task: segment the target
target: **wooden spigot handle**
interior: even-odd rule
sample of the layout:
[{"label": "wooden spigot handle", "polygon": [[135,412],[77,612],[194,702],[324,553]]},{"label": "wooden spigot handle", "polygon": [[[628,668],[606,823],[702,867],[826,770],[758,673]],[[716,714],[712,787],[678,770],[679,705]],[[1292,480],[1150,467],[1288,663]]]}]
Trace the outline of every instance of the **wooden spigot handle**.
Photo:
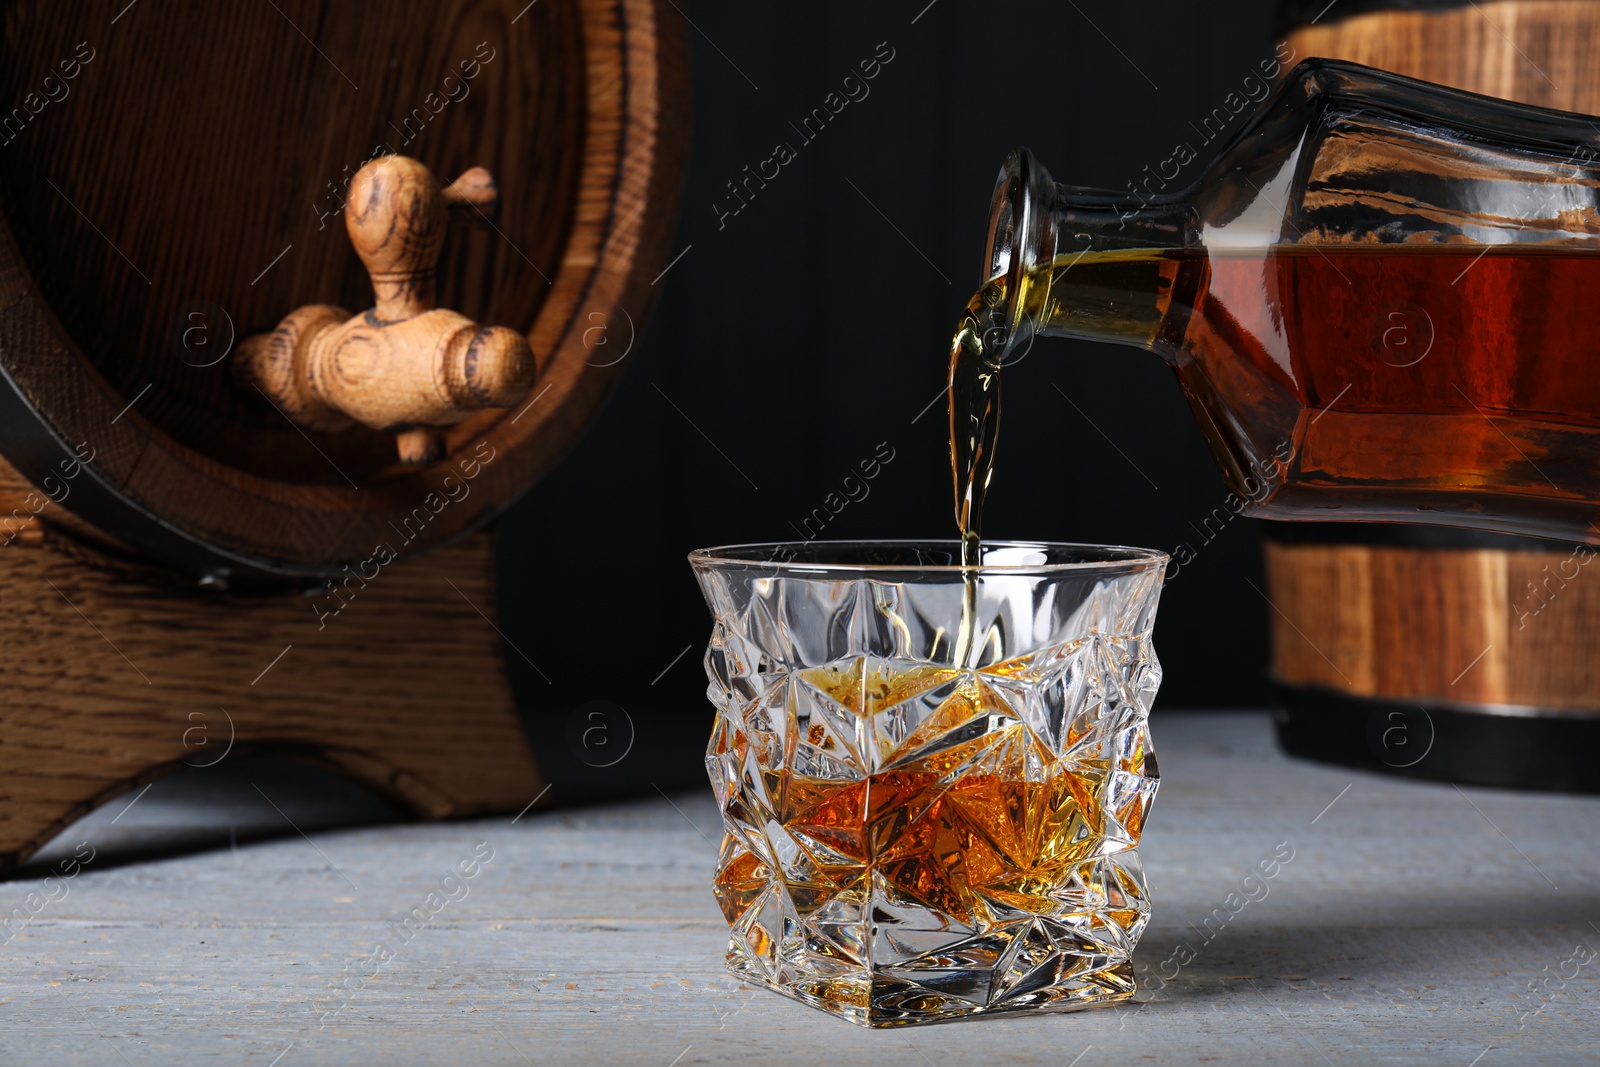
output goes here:
[{"label": "wooden spigot handle", "polygon": [[365,165],[351,181],[345,212],[347,235],[371,278],[375,300],[372,310],[355,316],[331,306],[313,305],[292,311],[271,334],[245,338],[236,357],[236,372],[303,427],[327,430],[343,428],[353,421],[395,433],[401,460],[410,463],[430,462],[443,454],[442,428],[482,409],[513,406],[527,395],[535,375],[535,360],[525,337],[510,328],[479,326],[456,312],[437,308],[436,271],[450,207],[476,213],[493,209],[499,195],[491,174],[473,167],[444,189],[424,164],[406,157],[387,155]]}]

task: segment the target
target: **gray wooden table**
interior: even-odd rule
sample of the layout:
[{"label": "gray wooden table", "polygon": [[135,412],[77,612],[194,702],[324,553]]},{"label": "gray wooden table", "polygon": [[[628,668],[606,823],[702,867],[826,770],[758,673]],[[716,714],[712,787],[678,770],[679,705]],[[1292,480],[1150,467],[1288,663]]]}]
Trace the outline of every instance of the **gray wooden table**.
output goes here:
[{"label": "gray wooden table", "polygon": [[[1137,956],[1140,1002],[1067,1014],[882,1032],[861,1030],[723,975],[723,924],[708,889],[718,827],[709,791],[589,809],[472,822],[315,831],[330,821],[382,817],[382,807],[262,765],[202,788],[174,784],[127,807],[117,801],[55,844],[46,859],[57,865],[87,839],[97,858],[69,879],[0,883],[0,906],[24,912],[0,953],[0,1063],[96,1064],[245,1063],[635,1064],[656,1067],[743,1063],[911,1064],[1280,1063],[1560,1064],[1600,1060],[1600,800],[1416,784],[1290,761],[1274,751],[1265,714],[1158,714],[1153,728],[1165,778],[1143,845],[1155,910]],[[114,863],[152,833],[223,842],[220,848],[167,859]],[[1243,875],[1276,848],[1294,852],[1272,880],[1240,886]],[[227,842],[276,818],[308,830],[256,844]]]}]

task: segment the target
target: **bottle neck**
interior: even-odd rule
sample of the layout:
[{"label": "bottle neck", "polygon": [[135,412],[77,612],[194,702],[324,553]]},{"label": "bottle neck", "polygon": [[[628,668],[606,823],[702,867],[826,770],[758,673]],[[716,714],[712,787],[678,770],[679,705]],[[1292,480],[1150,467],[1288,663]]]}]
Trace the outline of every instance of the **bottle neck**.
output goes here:
[{"label": "bottle neck", "polygon": [[1086,251],[1093,253],[1135,250],[1176,250],[1194,246],[1195,240],[1190,223],[1194,213],[1190,198],[1185,194],[1140,201],[1058,184],[1054,185],[1053,217],[1058,257]]},{"label": "bottle neck", "polygon": [[992,284],[998,284],[1008,309],[1006,319],[1012,347],[1030,341],[1034,335],[1068,336],[1154,348],[1169,305],[1178,262],[1184,251],[1200,249],[1190,198],[1183,196],[1138,200],[1056,184],[1026,149],[1009,155],[997,184],[991,214],[987,257]]}]

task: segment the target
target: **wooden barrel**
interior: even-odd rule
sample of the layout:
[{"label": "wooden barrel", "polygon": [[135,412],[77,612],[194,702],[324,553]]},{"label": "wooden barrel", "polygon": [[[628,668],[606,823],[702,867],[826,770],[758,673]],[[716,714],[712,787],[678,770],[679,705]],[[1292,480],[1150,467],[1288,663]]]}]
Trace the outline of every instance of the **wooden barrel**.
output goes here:
[{"label": "wooden barrel", "polygon": [[[403,559],[452,541],[479,526],[552,467],[605,396],[664,265],[685,137],[686,83],[676,14],[656,0],[390,0],[379,5],[300,0],[272,4],[130,5],[120,13],[90,0],[20,0],[5,11],[0,98],[18,103],[0,122],[0,209],[0,451],[12,471],[0,478],[24,512],[65,511],[114,543],[218,585],[260,576],[323,577],[368,560],[382,543]],[[487,167],[499,184],[499,213],[472,212],[446,236],[438,279],[439,306],[526,334],[540,371],[526,404],[478,412],[447,430],[444,454],[428,464],[399,463],[392,435],[357,425],[331,432],[304,428],[230,374],[231,349],[305,304],[371,308],[373,290],[342,225],[348,184],[363,163],[384,153],[415,157],[446,181],[471,167]]]},{"label": "wooden barrel", "polygon": [[[1423,777],[1525,788],[1600,791],[1600,579],[1587,575],[1593,547],[1432,528],[1354,524],[1266,524],[1265,560],[1273,605],[1271,669],[1280,705],[1279,737],[1295,755]],[[1585,0],[1494,0],[1490,2],[1344,2],[1332,6],[1320,2],[1284,4],[1283,39],[1295,62],[1314,56],[1348,60],[1484,94],[1589,114],[1600,113],[1600,4]]]},{"label": "wooden barrel", "polygon": [[[657,737],[642,725],[637,747],[584,708],[567,715],[545,691],[518,705],[504,660],[529,655],[503,641],[497,619],[493,538],[476,529],[546,472],[572,443],[625,365],[668,251],[687,134],[686,60],[680,16],[671,0],[212,0],[199,4],[16,0],[0,24],[0,372],[0,581],[9,597],[0,639],[0,876],[85,812],[162,775],[255,752],[281,754],[334,769],[430,819],[517,811],[583,797],[564,765],[612,767],[611,792],[674,780],[636,770]],[[321,304],[356,310],[338,328],[372,338],[393,327],[449,320],[466,372],[444,383],[471,400],[483,336],[538,373],[514,406],[483,406],[442,433],[431,426],[306,426],[234,367],[292,312]],[[433,284],[383,264],[421,264],[442,250]],[[356,177],[373,157],[393,155],[374,169],[405,177],[401,186]],[[397,434],[428,434],[428,450],[397,449]],[[395,366],[382,362],[371,382],[392,385]],[[368,234],[387,210],[395,226]]]}]

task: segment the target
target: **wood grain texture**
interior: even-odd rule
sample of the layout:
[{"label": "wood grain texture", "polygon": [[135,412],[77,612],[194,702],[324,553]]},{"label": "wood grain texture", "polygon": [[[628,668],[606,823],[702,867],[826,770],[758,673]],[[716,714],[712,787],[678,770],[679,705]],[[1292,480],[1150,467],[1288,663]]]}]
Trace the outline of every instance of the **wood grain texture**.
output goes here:
[{"label": "wood grain texture", "polygon": [[[1286,684],[1323,686],[1353,694],[1399,700],[1525,705],[1600,715],[1600,583],[1570,549],[1539,553],[1483,549],[1384,548],[1360,545],[1287,545],[1266,543],[1269,594],[1281,612],[1272,614],[1272,674]],[[1584,0],[1500,0],[1440,10],[1370,12],[1292,31],[1287,37],[1298,60],[1314,56],[1348,60],[1496,97],[1590,114],[1600,113],[1600,5]]]},{"label": "wood grain texture", "polygon": [[[411,556],[471,530],[547,471],[579,432],[621,368],[615,360],[590,360],[596,331],[629,335],[641,322],[668,247],[687,124],[684,59],[676,12],[663,0],[411,0],[375,6],[320,0],[135,8],[113,26],[97,3],[30,0],[6,7],[0,33],[12,61],[0,75],[0,96],[22,101],[66,59],[78,65],[68,95],[4,136],[13,162],[0,176],[7,228],[0,235],[0,362],[64,441],[93,443],[99,477],[132,507],[244,561],[305,572],[357,559],[448,475],[452,456],[488,440],[500,456],[469,503],[450,510],[404,551]],[[505,323],[528,335],[549,388],[533,406],[466,419],[445,436],[446,456],[418,469],[397,462],[390,437],[360,427],[305,436],[267,403],[232,389],[224,366],[206,365],[180,341],[199,307],[214,341],[269,330],[289,308],[320,301],[358,309],[367,303],[365,274],[337,225],[350,175],[378,151],[402,151],[447,175],[481,163],[500,181],[503,211],[446,246],[439,269],[439,301],[476,321]],[[10,459],[32,478],[41,476],[15,451]]]},{"label": "wood grain texture", "polygon": [[[637,1065],[829,1064],[837,1067],[1118,1064],[1472,1064],[1570,1064],[1591,1061],[1600,1012],[1596,966],[1562,967],[1576,945],[1597,946],[1591,903],[1600,893],[1600,840],[1571,830],[1593,816],[1589,798],[1474,790],[1389,779],[1289,760],[1274,748],[1268,715],[1156,713],[1151,728],[1164,779],[1139,851],[1151,885],[1152,916],[1134,956],[1139,1002],[1073,1014],[893,1031],[865,1031],[732,979],[721,968],[727,931],[710,890],[719,823],[711,791],[528,817],[314,834],[316,849],[299,837],[103,871],[92,862],[0,948],[5,1057],[20,1064],[199,1063],[308,1064]],[[395,946],[394,925],[482,840],[495,856],[414,938]],[[1295,857],[1268,883],[1238,881],[1281,841]],[[7,912],[49,882],[0,885]],[[380,942],[399,950],[377,970],[364,966]],[[93,826],[71,842],[103,840]]]},{"label": "wood grain texture", "polygon": [[[47,525],[69,534],[79,541],[113,557],[131,559],[134,555],[126,546],[84,522],[58,503],[49,493],[43,492],[0,456],[0,547],[16,543],[41,544]],[[63,485],[60,479],[53,481],[58,496]],[[68,499],[71,486],[65,486]]]},{"label": "wood grain texture", "polygon": [[182,766],[217,759],[231,736],[235,750],[273,749],[327,765],[432,819],[520,809],[538,795],[543,784],[519,722],[495,630],[491,538],[481,533],[405,567],[386,566],[365,580],[357,574],[312,595],[241,597],[202,593],[145,564],[102,554],[40,521],[36,539],[0,546],[0,580],[10,602],[0,625],[0,870],[23,858],[56,830],[108,799]]},{"label": "wood grain texture", "polygon": [[1299,27],[1286,36],[1298,60],[1314,56],[1342,59],[1486,95],[1587,114],[1600,113],[1600,6],[1589,0],[1490,0],[1440,10],[1376,11],[1338,20],[1337,7],[1327,24]]},{"label": "wood grain texture", "polygon": [[1455,704],[1505,704],[1571,710],[1594,710],[1600,682],[1600,581],[1588,571],[1595,552],[1513,552],[1479,549],[1425,549],[1357,545],[1285,544],[1269,541],[1264,544],[1268,590],[1276,610],[1272,616],[1272,672],[1286,684],[1322,686],[1354,695]]}]

